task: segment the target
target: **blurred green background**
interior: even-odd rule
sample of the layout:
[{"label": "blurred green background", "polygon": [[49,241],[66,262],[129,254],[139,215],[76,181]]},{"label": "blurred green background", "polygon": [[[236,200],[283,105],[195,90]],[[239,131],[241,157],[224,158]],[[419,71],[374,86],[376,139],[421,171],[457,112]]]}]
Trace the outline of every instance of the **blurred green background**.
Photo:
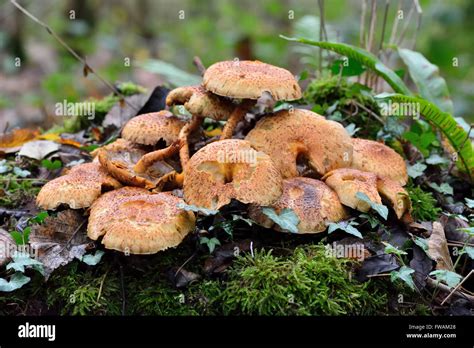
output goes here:
[{"label": "blurred green background", "polygon": [[[173,69],[159,63],[164,61],[193,74],[199,73],[192,63],[193,56],[199,56],[206,67],[216,61],[238,57],[242,59],[257,59],[288,68],[296,75],[305,70],[312,74],[316,72],[319,54],[316,48],[300,46],[279,38],[279,34],[319,39],[320,2],[316,0],[125,0],[106,1],[90,0],[25,0],[18,3],[47,24],[109,81],[133,81],[149,88],[165,82],[156,70]],[[7,126],[38,125],[46,128],[58,120],[51,116],[55,103],[66,99],[73,102],[89,97],[100,97],[110,93],[94,75],[83,77],[83,66],[76,60],[42,28],[16,9],[8,0],[1,0],[0,6],[0,133]],[[447,80],[455,108],[455,115],[472,122],[474,118],[474,0],[428,0],[419,2],[423,12],[419,29],[413,0],[390,0],[385,38],[388,38],[398,9],[405,11],[398,30],[406,30],[401,45],[421,52],[433,63],[439,66],[441,75]],[[324,9],[324,22],[330,39],[358,45],[363,0],[327,0],[322,2]],[[379,44],[386,0],[377,0],[376,44]],[[395,56],[389,63],[394,70],[401,65]],[[453,58],[458,58],[459,66],[453,66]],[[366,1],[368,8],[372,1]]]}]

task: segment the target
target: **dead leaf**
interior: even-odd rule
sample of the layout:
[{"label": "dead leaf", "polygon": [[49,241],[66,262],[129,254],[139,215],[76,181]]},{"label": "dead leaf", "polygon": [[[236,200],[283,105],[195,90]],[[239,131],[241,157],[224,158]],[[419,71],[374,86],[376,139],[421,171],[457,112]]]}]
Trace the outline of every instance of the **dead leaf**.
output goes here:
[{"label": "dead leaf", "polygon": [[22,145],[36,138],[39,134],[39,130],[25,129],[16,129],[11,132],[0,136],[0,151],[7,153],[13,153],[19,151]]},{"label": "dead leaf", "polygon": [[448,247],[446,238],[445,233],[443,227],[439,221],[434,221],[431,236],[427,239],[428,245],[428,254],[432,260],[436,261],[436,269],[442,269],[452,271],[453,269],[453,265],[452,261]]},{"label": "dead leaf", "polygon": [[120,128],[130,119],[137,114],[137,113],[147,101],[149,99],[149,95],[141,94],[137,94],[125,98],[125,102],[115,104],[110,110],[105,117],[103,123],[103,127],[111,127]]},{"label": "dead leaf", "polygon": [[4,265],[10,258],[11,252],[11,251],[15,250],[16,243],[15,242],[12,238],[10,234],[10,233],[5,230],[0,228],[0,266]]},{"label": "dead leaf", "polygon": [[92,241],[87,238],[86,231],[86,218],[80,212],[70,209],[58,213],[56,217],[47,217],[41,225],[34,225],[29,238],[31,247],[38,251],[38,260],[44,264],[45,273],[46,280],[52,272],[52,271],[71,262],[75,258],[81,259],[88,249],[88,246]]},{"label": "dead leaf", "polygon": [[208,137],[220,136],[222,133],[222,129],[220,128],[215,128],[209,131],[204,131],[203,133]]},{"label": "dead leaf", "polygon": [[59,144],[55,142],[47,140],[37,140],[35,141],[31,141],[24,144],[21,148],[18,154],[21,156],[32,158],[37,160],[41,160],[51,153],[57,151],[59,148]]},{"label": "dead leaf", "polygon": [[101,131],[98,127],[93,127],[91,130],[92,137],[93,137],[95,141],[100,142],[102,139],[102,135],[103,135]]},{"label": "dead leaf", "polygon": [[187,271],[186,269],[182,268],[180,269],[176,267],[172,267],[168,272],[168,275],[170,279],[176,288],[184,288],[200,279],[200,275],[193,272]]}]

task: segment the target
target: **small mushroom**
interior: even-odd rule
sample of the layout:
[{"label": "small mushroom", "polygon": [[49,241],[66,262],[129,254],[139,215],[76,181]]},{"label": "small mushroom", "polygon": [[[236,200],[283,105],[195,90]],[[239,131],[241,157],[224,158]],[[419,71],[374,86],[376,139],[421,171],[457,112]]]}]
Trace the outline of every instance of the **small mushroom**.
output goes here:
[{"label": "small mushroom", "polygon": [[203,77],[203,85],[206,90],[220,96],[243,100],[241,104],[237,106],[229,117],[221,135],[221,140],[231,138],[235,128],[249,110],[264,93],[269,93],[275,101],[286,100],[288,101],[300,99],[302,95],[301,90],[294,76],[288,71],[284,69],[257,61],[223,61],[214,64],[207,69]]},{"label": "small mushroom", "polygon": [[153,194],[143,188],[125,187],[105,194],[94,203],[91,208],[88,226],[88,235],[91,239],[96,240],[103,235],[102,242],[106,248],[132,254],[152,254],[179,245],[187,234],[195,229],[195,217],[193,213],[180,208],[179,205],[184,203],[183,200],[167,192]]},{"label": "small mushroom", "polygon": [[76,165],[66,174],[50,181],[43,186],[37,196],[36,202],[39,207],[49,210],[55,210],[60,204],[65,204],[74,209],[88,208],[104,191],[111,190],[121,187],[121,183],[108,174],[106,170],[97,162]]},{"label": "small mushroom", "polygon": [[284,178],[298,177],[297,161],[303,157],[307,160],[309,166],[321,176],[334,169],[349,166],[352,160],[352,143],[350,137],[342,125],[336,122],[328,120],[321,116],[308,110],[299,109],[283,110],[263,118],[256,125],[245,138],[255,149],[267,153],[272,159],[281,172]]},{"label": "small mushroom", "polygon": [[397,181],[390,179],[386,177],[379,177],[377,180],[377,187],[378,191],[382,198],[388,201],[391,205],[398,219],[401,219],[406,212],[410,212],[411,208],[411,202],[408,193]]},{"label": "small mushroom", "polygon": [[147,152],[135,144],[123,139],[117,139],[116,141],[101,148],[98,152],[98,158],[101,164],[111,175],[124,184],[134,186],[142,187],[150,189],[156,188],[157,190],[161,190],[165,183],[172,180],[176,173],[175,169],[170,165],[163,161],[157,161],[144,172],[139,174],[134,171],[133,167]]},{"label": "small mushroom", "polygon": [[180,87],[173,90],[169,93],[166,99],[166,106],[183,105],[192,116],[192,121],[184,126],[179,135],[181,145],[180,152],[180,158],[183,169],[189,159],[189,151],[188,138],[191,133],[200,126],[204,118],[208,117],[215,120],[226,120],[232,112],[234,108],[232,102],[207,91],[201,86],[189,86],[185,87]]},{"label": "small mushroom", "polygon": [[377,190],[377,175],[373,173],[365,172],[354,169],[346,168],[340,168],[332,171],[326,174],[323,178],[326,184],[336,192],[342,204],[365,213],[371,209],[370,205],[357,197],[357,193],[360,192],[364,193],[372,202],[380,204],[382,203],[381,198]]},{"label": "small mushroom", "polygon": [[352,168],[374,173],[382,177],[386,177],[399,182],[402,186],[406,185],[408,178],[406,165],[404,160],[399,154],[389,147],[381,143],[375,141],[363,139],[354,138],[352,139],[353,151]]},{"label": "small mushroom", "polygon": [[229,139],[209,144],[202,148],[192,156],[185,168],[183,189],[185,201],[189,204],[210,209],[217,209],[229,203],[233,199],[246,203],[255,203],[261,205],[269,205],[278,199],[282,192],[282,177],[268,154],[253,149],[248,141],[233,139]]},{"label": "small mushroom", "polygon": [[[277,213],[286,208],[291,208],[298,217],[300,221],[297,227],[299,233],[317,233],[325,231],[329,222],[337,222],[346,219],[348,215],[347,211],[340,202],[336,193],[321,181],[310,178],[298,177],[284,180],[283,185],[283,194],[271,207],[275,209]],[[262,213],[262,207],[255,205],[251,205],[249,209],[249,216],[258,223],[268,228],[273,228],[279,231],[282,231],[280,227],[274,224],[266,215]]]},{"label": "small mushroom", "polygon": [[164,140],[167,146],[178,140],[179,133],[185,123],[168,111],[162,109],[162,111],[139,115],[127,122],[122,131],[122,138],[133,143],[144,145],[156,145],[160,140]]}]

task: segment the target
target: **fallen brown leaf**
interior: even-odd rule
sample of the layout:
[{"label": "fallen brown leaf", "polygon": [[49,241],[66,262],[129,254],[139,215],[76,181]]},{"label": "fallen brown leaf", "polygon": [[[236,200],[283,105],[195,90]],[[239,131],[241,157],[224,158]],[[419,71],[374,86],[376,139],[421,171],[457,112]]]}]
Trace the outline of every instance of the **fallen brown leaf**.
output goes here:
[{"label": "fallen brown leaf", "polygon": [[22,145],[38,137],[40,133],[38,130],[28,129],[16,129],[11,132],[4,134],[0,136],[0,151],[7,153],[13,153],[19,151]]},{"label": "fallen brown leaf", "polygon": [[443,227],[439,221],[434,221],[431,236],[427,239],[428,243],[428,253],[431,259],[437,262],[436,269],[440,269],[452,271],[453,269],[453,265],[446,239],[445,233]]}]

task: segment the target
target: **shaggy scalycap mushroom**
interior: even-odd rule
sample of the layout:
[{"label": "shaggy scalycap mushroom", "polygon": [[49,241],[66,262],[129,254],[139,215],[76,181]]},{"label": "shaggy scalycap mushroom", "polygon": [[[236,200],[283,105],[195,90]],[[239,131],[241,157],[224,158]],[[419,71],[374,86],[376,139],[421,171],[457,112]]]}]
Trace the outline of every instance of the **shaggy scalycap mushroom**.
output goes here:
[{"label": "shaggy scalycap mushroom", "polygon": [[133,169],[136,162],[146,154],[146,151],[132,143],[123,139],[117,139],[116,141],[101,148],[98,152],[99,163],[114,177],[124,184],[133,186],[149,188],[160,188],[166,181],[169,176],[175,173],[174,167],[163,161],[156,162],[143,173],[138,174]]},{"label": "shaggy scalycap mushroom", "polygon": [[279,198],[282,192],[282,179],[279,172],[268,155],[253,148],[246,140],[229,139],[208,144],[191,157],[185,169],[183,187],[185,200],[189,204],[210,209],[217,209],[229,203],[233,199],[246,203],[255,203],[261,205],[269,205]]},{"label": "shaggy scalycap mushroom", "polygon": [[164,140],[168,146],[169,145],[178,139],[179,132],[185,123],[168,111],[165,110],[161,111],[140,115],[133,118],[125,125],[122,131],[122,138],[136,144],[147,145],[156,145],[160,140]]},{"label": "shaggy scalycap mushroom", "polygon": [[390,179],[386,177],[378,177],[377,182],[377,188],[379,193],[383,198],[389,202],[393,209],[398,219],[401,219],[406,212],[410,212],[411,208],[411,202],[408,193],[397,181]]},{"label": "shaggy scalycap mushroom", "polygon": [[353,157],[351,167],[360,170],[374,173],[382,177],[385,177],[399,182],[402,186],[406,185],[408,179],[407,170],[405,162],[401,156],[391,148],[381,143],[375,141],[363,139],[354,138],[352,139],[353,151]]},{"label": "shaggy scalycap mushroom", "polygon": [[346,168],[340,168],[332,171],[326,174],[323,178],[326,184],[336,192],[341,203],[347,206],[365,213],[371,209],[370,205],[357,197],[357,193],[361,192],[367,195],[370,200],[375,203],[381,204],[382,202],[377,190],[377,175],[372,173],[365,172],[354,169]]},{"label": "shaggy scalycap mushroom", "polygon": [[55,210],[60,204],[65,204],[73,209],[88,208],[104,191],[111,190],[121,187],[121,183],[108,174],[106,170],[98,162],[92,162],[78,165],[74,167],[66,174],[50,181],[44,185],[38,194],[36,201],[37,205],[42,208],[48,210]]},{"label": "shaggy scalycap mushroom", "polygon": [[106,248],[132,254],[152,254],[179,245],[187,234],[195,229],[195,217],[193,213],[179,207],[185,201],[166,192],[153,194],[146,190],[140,188],[124,187],[124,188],[107,193],[95,202],[91,208],[88,226],[88,235],[91,239],[96,240],[103,235],[102,242]]},{"label": "shaggy scalycap mushroom", "polygon": [[[278,213],[286,208],[292,209],[299,219],[298,229],[298,233],[317,233],[325,231],[329,222],[337,222],[346,219],[348,216],[346,209],[342,206],[336,193],[321,181],[309,178],[300,177],[283,180],[283,193],[279,199],[270,206]],[[254,205],[249,208],[249,215],[253,220],[267,228],[273,228],[281,232],[281,228],[277,225],[262,212],[262,207]]]},{"label": "shaggy scalycap mushroom", "polygon": [[327,120],[323,117],[308,110],[296,109],[292,110],[283,110],[261,119],[245,138],[255,149],[267,153],[272,159],[281,172],[284,178],[298,177],[297,160],[301,155],[306,158],[310,167],[320,175],[324,175],[331,170],[349,166],[352,160],[352,143],[349,135],[342,125],[336,122]]}]

